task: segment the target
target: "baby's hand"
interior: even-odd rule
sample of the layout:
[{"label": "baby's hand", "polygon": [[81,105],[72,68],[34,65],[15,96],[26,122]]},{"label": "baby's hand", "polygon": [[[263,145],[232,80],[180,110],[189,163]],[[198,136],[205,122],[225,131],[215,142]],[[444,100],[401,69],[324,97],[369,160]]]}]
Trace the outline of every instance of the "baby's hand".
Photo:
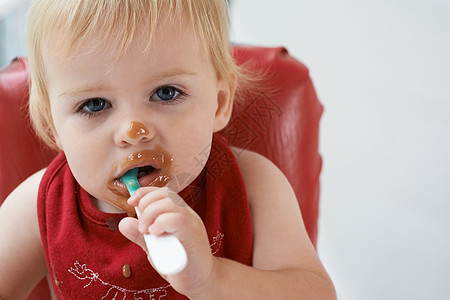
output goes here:
[{"label": "baby's hand", "polygon": [[[120,222],[119,227],[122,234],[133,242],[142,247],[144,251],[148,254],[147,248],[144,240],[142,234],[148,234],[159,235],[168,233],[174,235],[180,240],[186,251],[188,259],[186,268],[178,274],[163,277],[179,292],[186,295],[193,293],[208,280],[212,272],[214,258],[211,253],[208,239],[205,227],[201,219],[184,201],[179,195],[168,188],[142,187],[133,194],[128,200],[128,204],[132,206],[137,206],[140,212],[140,221],[133,218],[125,218]],[[150,257],[148,256],[150,263],[152,263]]]}]

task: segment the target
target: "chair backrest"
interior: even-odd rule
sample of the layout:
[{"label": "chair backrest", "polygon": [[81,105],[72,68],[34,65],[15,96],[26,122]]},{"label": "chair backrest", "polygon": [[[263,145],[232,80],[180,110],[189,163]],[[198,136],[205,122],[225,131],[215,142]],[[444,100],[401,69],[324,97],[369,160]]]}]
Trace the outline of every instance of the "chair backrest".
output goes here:
[{"label": "chair backrest", "polygon": [[[263,75],[257,89],[251,89],[239,95],[243,100],[242,105],[235,108],[230,123],[221,133],[232,145],[257,152],[265,156],[275,163],[285,174],[293,187],[299,202],[307,231],[312,242],[316,246],[319,197],[319,178],[322,160],[318,152],[319,123],[323,108],[318,100],[307,68],[289,54],[285,48],[269,48],[242,46],[233,46],[233,52],[238,63],[248,69]],[[16,58],[0,72],[0,205],[13,189],[30,175],[47,165],[56,154],[42,143],[36,136],[30,125],[27,109],[28,99],[28,64],[26,58]],[[48,290],[43,280],[28,299],[48,299]]]},{"label": "chair backrest", "polygon": [[239,96],[244,98],[243,106],[234,110],[233,116],[224,133],[230,144],[257,152],[268,158],[282,170],[292,185],[297,197],[307,231],[312,242],[316,246],[317,238],[317,225],[319,201],[319,176],[321,171],[322,161],[318,151],[319,123],[323,111],[323,107],[317,97],[307,68],[300,62],[289,54],[285,48],[271,48],[240,46],[235,46],[233,50],[236,61],[247,69],[253,70],[264,75],[258,85],[260,89],[247,92]]},{"label": "chair backrest", "polygon": [[56,153],[46,147],[39,141],[31,127],[28,115],[28,62],[26,58],[14,58],[8,66],[0,70],[0,180],[0,205],[12,190],[29,176],[35,172],[45,167],[51,160]]}]

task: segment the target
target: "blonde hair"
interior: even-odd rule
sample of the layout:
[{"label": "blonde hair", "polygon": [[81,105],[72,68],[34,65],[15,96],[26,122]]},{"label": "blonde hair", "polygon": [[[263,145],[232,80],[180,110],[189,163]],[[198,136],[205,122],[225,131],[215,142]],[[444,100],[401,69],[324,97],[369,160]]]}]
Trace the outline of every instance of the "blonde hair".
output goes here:
[{"label": "blonde hair", "polygon": [[169,18],[171,22],[183,19],[191,23],[217,73],[218,78],[228,81],[232,88],[236,88],[238,79],[243,76],[241,70],[235,63],[230,51],[228,23],[228,9],[226,0],[80,0],[76,1],[66,0],[34,0],[30,9],[27,32],[27,48],[30,66],[30,94],[29,107],[31,120],[36,132],[44,142],[53,148],[57,149],[54,138],[55,130],[52,118],[48,93],[43,52],[48,51],[50,42],[55,42],[71,53],[93,38],[100,39],[100,46],[114,42],[119,44],[118,58],[126,51],[132,42],[138,30],[144,30],[148,37],[149,47],[156,24],[163,18]]}]

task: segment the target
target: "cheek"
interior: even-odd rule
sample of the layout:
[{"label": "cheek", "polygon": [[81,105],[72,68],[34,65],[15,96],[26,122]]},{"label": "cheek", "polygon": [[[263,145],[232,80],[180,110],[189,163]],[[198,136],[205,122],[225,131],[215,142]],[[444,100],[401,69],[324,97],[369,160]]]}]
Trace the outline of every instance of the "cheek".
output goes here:
[{"label": "cheek", "polygon": [[108,179],[111,172],[112,163],[107,158],[107,152],[93,143],[88,143],[79,139],[78,142],[70,143],[70,145],[66,145],[66,152],[65,152],[68,163],[73,175],[79,184],[90,194],[97,198],[101,199]]},{"label": "cheek", "polygon": [[212,130],[207,128],[207,126],[199,126],[196,128],[191,128],[192,130],[183,134],[179,135],[178,139],[174,140],[172,149],[174,149],[173,155],[175,160],[174,165],[174,170],[177,175],[192,179],[198,176],[198,175],[204,167],[208,158],[212,139]]},{"label": "cheek", "polygon": [[65,153],[70,166],[73,172],[76,177],[81,176],[88,177],[90,181],[95,175],[99,173],[100,169],[105,167],[103,165],[107,155],[106,147],[104,137],[106,135],[98,135],[93,132],[85,131],[73,124],[68,123],[59,130],[61,134],[59,138],[62,149]]},{"label": "cheek", "polygon": [[53,133],[55,141],[57,145],[60,150],[63,150],[63,147],[61,139],[64,135],[62,128],[63,128],[62,120],[58,111],[55,107],[51,106],[51,121],[53,124]]},{"label": "cheek", "polygon": [[96,151],[92,151],[96,148],[91,145],[87,145],[80,141],[74,143],[66,144],[63,143],[63,145],[68,162],[75,176],[83,174],[89,174],[90,170],[98,168],[98,166],[100,159],[94,155],[96,155]]},{"label": "cheek", "polygon": [[54,125],[54,135],[57,146],[63,151],[67,153],[76,143],[82,139],[82,135],[78,132],[79,130],[79,125],[74,122],[72,112],[67,112],[68,108],[62,105],[52,104],[51,107],[52,113],[51,117]]},{"label": "cheek", "polygon": [[185,149],[187,155],[185,158],[191,168],[198,168],[199,165],[204,165],[208,156],[211,145],[213,132],[216,108],[217,108],[211,94],[195,107],[191,116],[184,119],[184,125],[181,130],[179,141],[183,141],[183,145],[182,149]]}]

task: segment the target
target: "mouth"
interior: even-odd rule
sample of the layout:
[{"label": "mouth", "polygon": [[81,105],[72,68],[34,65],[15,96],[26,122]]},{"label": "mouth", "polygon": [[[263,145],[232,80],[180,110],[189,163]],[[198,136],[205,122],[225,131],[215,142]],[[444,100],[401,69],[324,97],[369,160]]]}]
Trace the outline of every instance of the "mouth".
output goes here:
[{"label": "mouth", "polygon": [[[137,167],[138,169],[137,179],[141,187],[142,186],[148,186],[156,184],[157,181],[160,180],[160,177],[164,177],[166,176],[161,174],[163,174],[163,170],[150,165],[144,165],[146,166]],[[122,186],[126,187],[125,186],[121,180],[121,178],[126,172],[127,171],[134,168],[127,169],[123,174],[118,177],[114,179],[115,184]]]},{"label": "mouth", "polygon": [[169,154],[156,150],[152,151],[144,151],[131,154],[126,158],[117,164],[115,169],[120,171],[114,174],[109,181],[108,187],[113,193],[127,198],[129,197],[129,193],[125,185],[120,178],[128,171],[135,168],[138,168],[138,173],[137,177],[139,184],[143,187],[147,186],[164,187],[171,179],[171,168],[173,160]]},{"label": "mouth", "polygon": [[[169,180],[169,176],[163,174],[163,169],[157,169],[149,164],[144,166],[138,167],[139,171],[138,172],[137,179],[141,187],[150,186],[162,187]],[[112,190],[117,194],[127,197],[130,195],[125,185],[121,180],[121,176],[130,169],[127,169],[120,177],[114,178],[113,183],[114,188]]]},{"label": "mouth", "polygon": [[139,167],[138,174],[137,176],[138,180],[149,176],[156,170],[153,166],[148,165],[148,166]]}]

